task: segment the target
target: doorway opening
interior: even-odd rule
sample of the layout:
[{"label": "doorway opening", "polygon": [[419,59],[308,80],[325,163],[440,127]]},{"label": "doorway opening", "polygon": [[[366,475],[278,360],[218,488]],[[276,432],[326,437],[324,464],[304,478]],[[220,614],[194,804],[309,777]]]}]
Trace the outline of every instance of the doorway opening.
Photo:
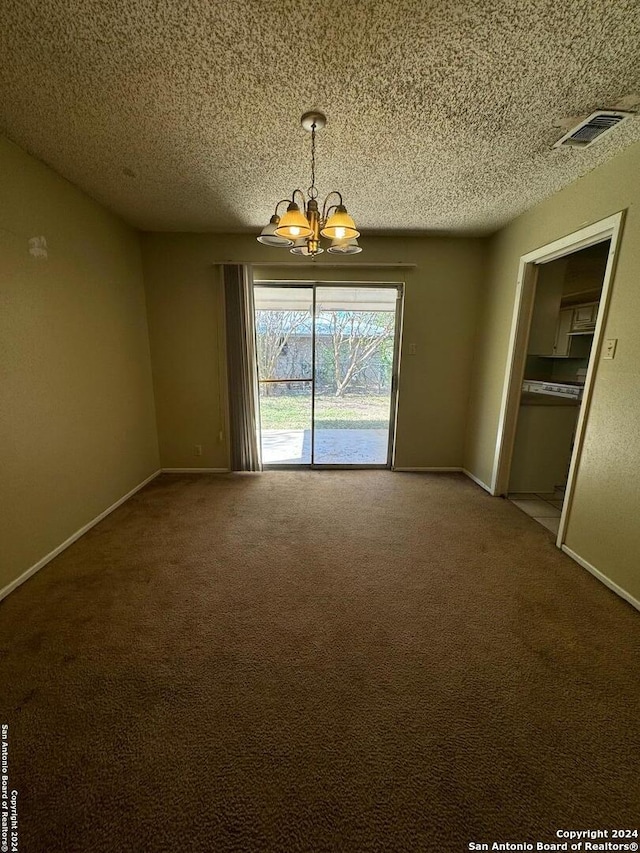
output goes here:
[{"label": "doorway opening", "polygon": [[557,547],[562,547],[578,469],[598,360],[614,356],[616,342],[604,342],[603,335],[623,217],[620,213],[528,254],[521,258],[495,459],[491,493],[509,497],[520,508],[555,534]]},{"label": "doorway opening", "polygon": [[393,454],[402,287],[398,284],[369,284],[310,282],[255,282],[254,293],[260,412],[260,440],[264,467],[391,467]]},{"label": "doorway opening", "polygon": [[607,240],[542,265],[538,270],[522,387],[509,477],[508,496],[513,503],[557,536],[561,517],[584,388],[611,241]]}]

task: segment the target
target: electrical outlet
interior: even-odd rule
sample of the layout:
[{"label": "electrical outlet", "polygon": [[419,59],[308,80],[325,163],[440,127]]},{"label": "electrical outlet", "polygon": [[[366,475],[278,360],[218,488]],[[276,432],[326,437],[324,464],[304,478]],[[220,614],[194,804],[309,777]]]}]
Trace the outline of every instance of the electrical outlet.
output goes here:
[{"label": "electrical outlet", "polygon": [[617,343],[617,339],[606,339],[604,342],[603,355],[603,359],[607,359],[610,360],[614,359]]},{"label": "electrical outlet", "polygon": [[195,445],[194,446],[194,455],[197,457],[201,457],[203,453],[203,449],[202,445],[198,444],[197,444]]},{"label": "electrical outlet", "polygon": [[409,343],[408,348],[408,354],[411,355],[416,355],[417,353],[417,344],[415,343]]}]

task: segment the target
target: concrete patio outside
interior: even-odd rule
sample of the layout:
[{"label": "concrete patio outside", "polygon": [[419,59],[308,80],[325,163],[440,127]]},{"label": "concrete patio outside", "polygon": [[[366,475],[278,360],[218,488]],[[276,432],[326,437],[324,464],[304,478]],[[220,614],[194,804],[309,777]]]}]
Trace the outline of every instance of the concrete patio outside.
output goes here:
[{"label": "concrete patio outside", "polygon": [[[385,465],[387,461],[389,433],[387,429],[315,429],[314,464],[361,465]],[[276,429],[263,429],[262,434],[262,459],[264,465],[279,464],[311,464],[311,429],[280,430]]]}]

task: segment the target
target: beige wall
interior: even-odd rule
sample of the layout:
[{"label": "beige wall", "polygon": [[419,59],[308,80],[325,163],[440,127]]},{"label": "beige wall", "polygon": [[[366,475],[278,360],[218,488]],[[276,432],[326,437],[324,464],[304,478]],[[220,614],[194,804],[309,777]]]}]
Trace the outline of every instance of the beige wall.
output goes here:
[{"label": "beige wall", "polygon": [[[482,240],[440,237],[414,238],[362,238],[363,253],[354,258],[349,273],[326,269],[336,258],[322,254],[314,269],[304,262],[283,272],[293,277],[390,281],[406,280],[404,342],[417,344],[415,356],[403,355],[400,378],[396,465],[404,467],[461,467],[479,289],[483,273],[484,245]],[[224,369],[221,362],[223,326],[221,288],[214,265],[224,260],[257,264],[257,276],[276,273],[260,264],[296,261],[288,252],[262,246],[251,235],[152,234],[143,235],[143,255],[162,467],[227,467],[228,459],[226,443]],[[374,264],[414,264],[416,269],[356,268],[358,263]],[[193,447],[201,443],[204,456],[195,458]],[[217,440],[221,430],[225,433],[224,441]]]},{"label": "beige wall", "polygon": [[[260,245],[248,235],[142,234],[146,305],[137,234],[51,170],[4,140],[0,140],[0,166],[5,177],[0,215],[0,376],[2,399],[0,414],[0,587],[1,589],[159,467],[155,415],[163,467],[227,467],[223,302],[216,264],[225,261],[254,263],[259,276],[277,274],[263,266],[292,256]],[[519,256],[623,208],[627,214],[605,335],[620,338],[616,359],[600,363],[566,544],[634,596],[640,599],[640,490],[639,486],[640,354],[640,145],[636,145],[511,223],[488,241],[463,238],[363,238],[364,253],[351,260],[349,273],[328,268],[336,260],[325,254],[313,268],[301,262],[281,273],[313,279],[404,280],[406,284],[396,463],[400,467],[455,467],[463,465],[484,482],[490,483]],[[29,255],[28,239],[42,234],[48,241],[48,259]],[[195,444],[203,445],[203,457],[194,456]],[[408,343],[416,343],[417,355],[408,355]],[[149,354],[149,338],[153,360],[153,386]]]},{"label": "beige wall", "polygon": [[[0,171],[3,176],[0,219],[0,590],[157,469],[158,459],[145,306],[138,235],[54,172],[7,141],[0,138]],[[48,243],[48,259],[34,257],[29,253],[28,238],[43,235]]]},{"label": "beige wall", "polygon": [[[619,339],[615,360],[598,362],[593,400],[586,431],[586,439],[565,544],[637,599],[640,599],[640,436],[640,145],[636,145],[521,216],[495,235],[490,242],[489,266],[480,324],[467,438],[466,467],[486,484],[491,482],[499,414],[519,259],[521,255],[621,210],[627,212],[604,336]],[[569,151],[566,156],[580,156]]]}]

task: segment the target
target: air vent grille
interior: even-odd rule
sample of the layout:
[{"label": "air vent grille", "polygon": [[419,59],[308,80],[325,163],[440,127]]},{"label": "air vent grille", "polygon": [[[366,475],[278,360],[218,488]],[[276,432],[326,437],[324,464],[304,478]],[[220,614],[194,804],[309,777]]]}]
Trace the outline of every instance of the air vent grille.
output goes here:
[{"label": "air vent grille", "polygon": [[554,148],[563,147],[571,147],[584,148],[591,145],[609,131],[634,115],[634,113],[617,111],[602,110],[595,112],[567,133],[553,145]]}]

